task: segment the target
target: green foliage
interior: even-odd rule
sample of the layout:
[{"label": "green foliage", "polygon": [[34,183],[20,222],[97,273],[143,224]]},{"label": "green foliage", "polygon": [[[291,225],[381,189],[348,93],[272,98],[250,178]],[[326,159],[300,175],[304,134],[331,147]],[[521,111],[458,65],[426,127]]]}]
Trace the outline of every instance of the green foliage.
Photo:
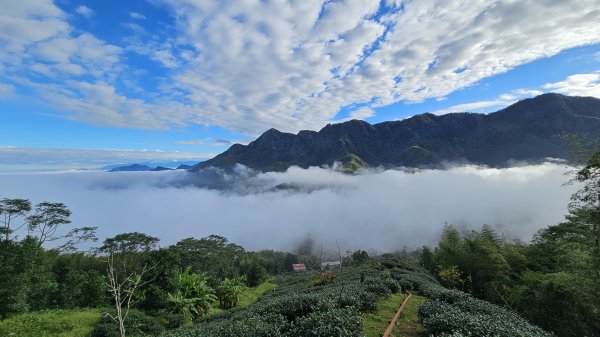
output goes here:
[{"label": "green foliage", "polygon": [[69,219],[71,212],[65,204],[61,203],[53,203],[45,201],[35,206],[34,214],[28,216],[27,219],[28,234],[35,235],[39,246],[48,241],[53,241],[57,239],[56,233],[60,225],[68,224],[71,222]]},{"label": "green foliage", "polygon": [[[152,337],[159,336],[164,330],[163,326],[153,317],[151,317],[138,310],[130,310],[127,318],[125,321],[125,326],[128,337]],[[105,313],[92,330],[91,337],[120,337],[119,326],[117,322],[107,315]],[[115,313],[110,314],[114,317]]]},{"label": "green foliage", "polygon": [[[241,336],[363,336],[361,321],[361,313],[376,309],[377,301],[380,296],[368,289],[389,293],[389,288],[380,289],[385,286],[397,287],[397,283],[386,280],[384,273],[373,268],[359,269],[349,267],[339,271],[336,278],[331,282],[322,286],[311,286],[308,281],[318,274],[314,272],[287,274],[278,276],[275,280],[279,286],[276,290],[267,292],[255,303],[243,309],[234,309],[202,317],[193,324],[167,333],[163,337],[196,337],[207,336],[214,337],[240,335]],[[359,275],[363,271],[374,281],[359,283]]]},{"label": "green foliage", "polygon": [[100,320],[100,311],[97,309],[79,309],[77,310],[55,310],[35,312],[16,315],[0,321],[0,336],[13,337],[76,337],[89,336],[94,326]]},{"label": "green foliage", "polygon": [[369,260],[369,256],[367,252],[363,250],[357,250],[351,254],[351,262],[352,264],[357,266],[367,262]]},{"label": "green foliage", "polygon": [[168,248],[179,254],[179,266],[191,266],[193,271],[207,273],[213,282],[212,286],[217,286],[219,280],[229,277],[234,277],[238,275],[237,265],[240,258],[244,253],[244,249],[240,246],[228,242],[226,238],[212,234],[211,236],[200,239],[187,238]]},{"label": "green foliage", "polygon": [[595,280],[564,272],[550,273],[542,273],[529,271],[523,274],[522,282],[514,291],[518,294],[519,300],[517,308],[521,313],[532,321],[542,323],[548,329],[555,332],[560,336],[596,336],[600,330],[600,323],[598,319],[597,304],[594,299]]},{"label": "green foliage", "polygon": [[317,337],[325,336],[348,337],[357,337],[364,336],[362,325],[362,316],[351,308],[348,307],[344,308],[340,308],[324,311],[317,311],[297,319],[292,325],[288,336]]},{"label": "green foliage", "polygon": [[21,223],[17,228],[15,222],[19,218],[24,218],[32,209],[30,200],[24,199],[12,199],[4,198],[0,200],[0,226],[0,240],[10,241],[12,232],[17,231],[27,223]]},{"label": "green foliage", "polygon": [[245,273],[246,282],[249,286],[254,287],[260,284],[266,280],[268,276],[267,270],[257,261],[253,261],[250,266],[249,270]]},{"label": "green foliage", "polygon": [[324,271],[317,274],[313,277],[310,279],[309,284],[311,286],[321,286],[326,285],[334,281],[336,274],[332,271]]},{"label": "green foliage", "polygon": [[238,303],[239,296],[243,289],[246,281],[246,276],[241,276],[233,278],[229,279],[229,278],[224,279],[218,287],[216,292],[222,309],[230,309],[236,307]]},{"label": "green foliage", "polygon": [[238,307],[244,307],[252,304],[258,300],[264,293],[276,291],[274,290],[278,288],[278,285],[270,282],[265,282],[253,288],[248,287],[244,287],[242,291],[239,296]]},{"label": "green foliage", "polygon": [[173,294],[168,293],[168,299],[173,305],[175,311],[180,313],[184,316],[184,320],[188,325],[193,320],[207,313],[210,309],[213,303],[217,298],[213,289],[207,285],[207,274],[198,274],[191,272],[191,267],[187,267],[179,276],[179,283],[177,291]]},{"label": "green foliage", "polygon": [[141,309],[153,311],[167,310],[171,308],[171,302],[169,302],[168,294],[176,292],[179,285],[179,276],[181,269],[178,264],[179,260],[177,254],[171,250],[167,249],[159,249],[149,253],[144,263],[150,266],[155,266],[144,275],[144,283],[140,290],[146,295],[139,302],[137,307]]},{"label": "green foliage", "polygon": [[452,334],[458,333],[464,336],[520,336],[524,337],[535,336],[543,337],[553,335],[531,325],[527,321],[520,317],[488,302],[482,301],[469,297],[452,303],[445,302],[441,300],[431,300],[424,303],[419,310],[419,314],[426,329],[433,335]]}]

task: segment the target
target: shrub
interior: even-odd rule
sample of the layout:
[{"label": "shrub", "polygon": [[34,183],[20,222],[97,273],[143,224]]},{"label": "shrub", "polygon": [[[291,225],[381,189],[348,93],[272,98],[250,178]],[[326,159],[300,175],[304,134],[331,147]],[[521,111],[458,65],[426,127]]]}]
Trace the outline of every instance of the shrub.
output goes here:
[{"label": "shrub", "polygon": [[283,316],[275,314],[260,315],[254,314],[245,314],[229,320],[217,320],[207,324],[196,324],[191,326],[187,326],[177,330],[168,332],[162,335],[162,337],[220,337],[241,336],[264,337],[277,337],[284,336],[283,330],[287,328],[287,323]]},{"label": "shrub", "polygon": [[325,271],[316,275],[312,278],[311,278],[309,282],[309,286],[321,286],[329,284],[333,282],[336,276],[334,272],[332,271]]},{"label": "shrub", "polygon": [[341,309],[335,309],[327,311],[319,311],[300,318],[293,324],[288,336],[318,337],[325,336],[348,337],[357,337],[364,336],[362,325],[362,316],[351,308],[343,308]]},{"label": "shrub", "polygon": [[364,284],[364,286],[366,290],[375,294],[380,297],[383,297],[388,295],[392,293],[391,292],[388,286],[384,280],[380,278],[366,278]]},{"label": "shrub", "polygon": [[433,335],[452,335],[457,333],[463,336],[499,336],[545,337],[553,335],[530,324],[525,320],[517,315],[491,303],[475,299],[468,294],[460,295],[455,290],[448,290],[440,287],[435,292],[429,291],[433,298],[420,306],[418,313],[425,328]]},{"label": "shrub", "polygon": [[[149,316],[138,310],[130,310],[126,320],[125,321],[125,327],[127,336],[132,337],[142,337],[159,336],[164,329],[162,325],[154,318]],[[120,336],[118,323],[106,315],[103,315],[102,317],[94,327],[91,336],[94,337],[118,337]]]}]

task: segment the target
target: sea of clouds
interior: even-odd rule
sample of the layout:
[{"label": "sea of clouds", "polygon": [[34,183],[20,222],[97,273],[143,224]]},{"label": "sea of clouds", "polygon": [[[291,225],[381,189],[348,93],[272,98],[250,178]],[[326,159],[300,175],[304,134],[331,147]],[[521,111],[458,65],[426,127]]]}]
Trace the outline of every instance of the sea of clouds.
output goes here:
[{"label": "sea of clouds", "polygon": [[98,233],[101,239],[120,233],[136,231],[160,237],[162,246],[167,246],[187,237],[203,237],[213,234],[222,235],[248,249],[291,249],[308,235],[326,247],[335,247],[337,240],[342,250],[363,249],[382,252],[436,244],[444,223],[452,223],[464,231],[477,230],[484,224],[492,225],[508,239],[520,239],[528,241],[538,229],[563,221],[570,196],[578,186],[564,184],[570,178],[565,174],[572,169],[556,163],[499,169],[465,166],[441,170],[371,170],[348,176],[328,168],[291,168],[284,172],[259,173],[241,166],[230,172],[212,169],[194,173],[183,171],[151,172],[77,172],[30,174],[0,174],[0,198],[26,198],[35,203],[43,201],[64,202],[72,211],[73,226],[98,226]]}]

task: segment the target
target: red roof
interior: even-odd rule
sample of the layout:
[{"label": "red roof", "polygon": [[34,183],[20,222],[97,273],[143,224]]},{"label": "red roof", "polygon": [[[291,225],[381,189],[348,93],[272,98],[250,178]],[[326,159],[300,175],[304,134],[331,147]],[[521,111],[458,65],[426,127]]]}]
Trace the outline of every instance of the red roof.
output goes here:
[{"label": "red roof", "polygon": [[292,264],[293,270],[296,271],[306,271],[306,268],[304,264]]}]

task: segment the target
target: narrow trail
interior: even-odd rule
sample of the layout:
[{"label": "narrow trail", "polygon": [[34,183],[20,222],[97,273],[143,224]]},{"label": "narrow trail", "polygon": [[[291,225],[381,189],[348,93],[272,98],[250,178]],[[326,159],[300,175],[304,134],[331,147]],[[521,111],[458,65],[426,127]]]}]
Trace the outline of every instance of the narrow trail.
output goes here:
[{"label": "narrow trail", "polygon": [[408,295],[401,304],[389,325],[384,334],[383,337],[390,337],[392,332],[392,331],[396,325],[398,318],[399,318],[402,311],[412,296],[412,293],[409,292]]}]

